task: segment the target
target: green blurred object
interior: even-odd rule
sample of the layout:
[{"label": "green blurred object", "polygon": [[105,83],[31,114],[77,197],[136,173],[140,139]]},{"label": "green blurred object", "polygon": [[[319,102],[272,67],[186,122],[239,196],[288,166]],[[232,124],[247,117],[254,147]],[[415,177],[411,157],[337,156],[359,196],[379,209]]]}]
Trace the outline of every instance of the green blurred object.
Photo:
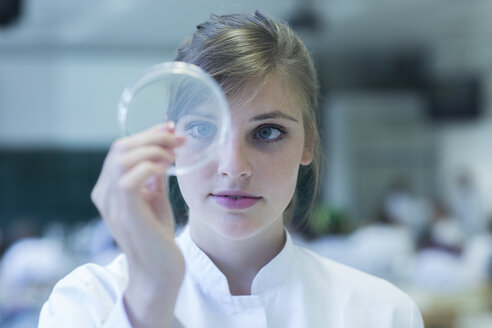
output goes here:
[{"label": "green blurred object", "polygon": [[347,234],[352,230],[347,216],[343,210],[337,209],[328,205],[324,204],[319,204],[315,209],[311,218],[309,222],[309,229],[311,234],[315,237],[330,234]]}]

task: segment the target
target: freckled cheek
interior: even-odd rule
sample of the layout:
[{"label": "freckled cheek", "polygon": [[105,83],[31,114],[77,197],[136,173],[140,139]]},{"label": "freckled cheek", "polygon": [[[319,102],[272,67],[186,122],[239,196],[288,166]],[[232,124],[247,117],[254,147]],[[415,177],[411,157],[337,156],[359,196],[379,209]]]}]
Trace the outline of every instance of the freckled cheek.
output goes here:
[{"label": "freckled cheek", "polygon": [[281,185],[289,189],[294,188],[297,180],[297,174],[299,166],[299,161],[298,157],[294,154],[286,156],[282,156],[276,159],[270,159],[269,164],[268,177],[274,177],[277,185]]}]

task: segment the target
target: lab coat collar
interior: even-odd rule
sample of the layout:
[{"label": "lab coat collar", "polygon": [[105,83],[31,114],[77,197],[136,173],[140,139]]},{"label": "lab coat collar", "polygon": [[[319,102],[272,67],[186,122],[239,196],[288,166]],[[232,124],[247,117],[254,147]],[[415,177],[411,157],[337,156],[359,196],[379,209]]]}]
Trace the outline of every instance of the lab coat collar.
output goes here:
[{"label": "lab coat collar", "polygon": [[[203,292],[211,296],[222,298],[231,296],[227,280],[225,276],[215,265],[211,260],[193,241],[190,234],[189,227],[185,227],[180,235],[177,239],[177,243],[183,253],[186,263],[186,269],[192,280],[199,285]],[[262,294],[278,287],[286,283],[289,279],[292,272],[294,246],[289,232],[285,228],[286,242],[279,254],[260,270],[252,282],[251,293],[252,297]],[[232,296],[236,298],[245,298],[245,296]]]}]

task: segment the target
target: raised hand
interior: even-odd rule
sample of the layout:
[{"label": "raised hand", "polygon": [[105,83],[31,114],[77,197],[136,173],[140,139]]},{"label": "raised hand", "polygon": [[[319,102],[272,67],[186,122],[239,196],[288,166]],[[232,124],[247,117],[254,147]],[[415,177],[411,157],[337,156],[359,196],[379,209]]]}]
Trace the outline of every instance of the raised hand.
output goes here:
[{"label": "raised hand", "polygon": [[102,171],[94,188],[91,197],[118,244],[127,256],[129,271],[129,282],[124,299],[127,312],[131,322],[136,327],[166,327],[171,325],[175,300],[184,272],[184,260],[174,241],[174,220],[165,189],[166,171],[174,161],[174,148],[183,145],[186,137],[174,135],[174,123],[167,123],[153,127],[138,134],[116,140],[113,144],[105,160]]}]

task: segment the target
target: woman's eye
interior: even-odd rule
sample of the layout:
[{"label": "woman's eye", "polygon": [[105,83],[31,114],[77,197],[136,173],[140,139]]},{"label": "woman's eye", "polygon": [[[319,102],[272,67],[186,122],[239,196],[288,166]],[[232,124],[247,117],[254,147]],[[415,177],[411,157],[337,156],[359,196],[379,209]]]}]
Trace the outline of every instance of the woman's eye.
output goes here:
[{"label": "woman's eye", "polygon": [[260,139],[269,141],[278,139],[282,134],[283,132],[279,129],[274,127],[268,126],[264,126],[266,127],[260,127],[256,132],[255,137]]},{"label": "woman's eye", "polygon": [[186,130],[188,135],[194,138],[201,139],[209,139],[214,137],[216,133],[216,129],[215,125],[212,124],[207,122],[191,122],[193,123],[189,123],[186,127]]}]

